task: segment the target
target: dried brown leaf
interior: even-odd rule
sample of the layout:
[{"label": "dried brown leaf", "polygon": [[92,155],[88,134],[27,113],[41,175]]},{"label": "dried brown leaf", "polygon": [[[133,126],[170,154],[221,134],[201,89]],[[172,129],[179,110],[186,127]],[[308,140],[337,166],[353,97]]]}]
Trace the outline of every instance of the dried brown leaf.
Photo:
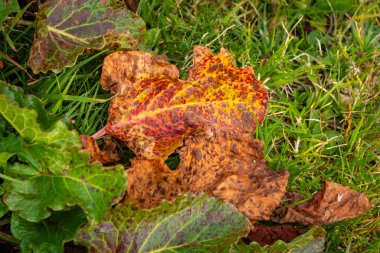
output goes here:
[{"label": "dried brown leaf", "polygon": [[223,132],[210,138],[201,135],[195,136],[186,141],[186,146],[180,150],[180,154],[181,162],[179,168],[183,185],[188,188],[183,191],[200,192],[204,192],[225,200],[233,204],[252,221],[269,219],[272,212],[280,203],[281,198],[283,197],[287,186],[289,173],[286,171],[274,171],[266,167],[264,158],[262,154],[263,142],[259,140],[252,139],[251,134],[236,135]]},{"label": "dried brown leaf", "polygon": [[115,162],[120,160],[119,154],[118,153],[116,149],[116,145],[109,136],[104,139],[104,148],[102,151],[99,147],[96,141],[91,136],[87,135],[81,135],[80,138],[82,144],[82,148],[88,151],[90,155],[91,162],[98,161],[102,163],[103,164],[107,164]]},{"label": "dried brown leaf", "polygon": [[244,238],[244,242],[248,244],[254,241],[258,243],[262,246],[267,245],[271,245],[277,241],[281,240],[285,242],[289,242],[298,236],[303,234],[307,231],[299,227],[280,225],[268,226],[260,224],[256,224],[254,228],[250,231],[246,238]]},{"label": "dried brown leaf", "polygon": [[166,55],[156,55],[141,51],[119,51],[109,55],[105,58],[102,70],[101,79],[100,81],[103,88],[112,92],[118,95],[126,95],[127,98],[133,98],[132,94],[130,94],[131,90],[135,90],[141,85],[149,85],[149,83],[140,83],[145,80],[156,79],[179,79],[179,72],[175,66],[169,63],[168,63]]},{"label": "dried brown leaf", "polygon": [[346,219],[355,217],[363,213],[371,208],[371,205],[367,197],[362,193],[353,190],[348,187],[332,182],[326,181],[324,184],[324,188],[313,196],[309,201],[287,208],[285,212],[279,217],[273,219],[281,223],[299,223],[307,225],[321,225]]},{"label": "dried brown leaf", "polygon": [[287,171],[272,171],[266,167],[262,154],[262,141],[254,140],[248,133],[240,136],[223,132],[210,137],[210,134],[202,133],[193,136],[186,141],[186,145],[179,152],[181,161],[177,171],[170,171],[161,159],[147,160],[136,159],[128,172],[128,201],[133,202],[143,208],[150,208],[159,204],[162,199],[172,200],[177,194],[189,192],[197,193],[204,192],[232,203],[252,221],[269,219],[272,212],[279,204],[284,194],[289,175]]},{"label": "dried brown leaf", "polygon": [[158,206],[162,200],[166,200],[173,201],[180,191],[180,183],[177,171],[171,171],[165,163],[159,158],[148,160],[136,158],[137,159],[132,159],[132,166],[127,170],[128,176],[127,202],[132,202],[138,205],[140,208],[147,209]]},{"label": "dried brown leaf", "polygon": [[124,0],[125,3],[127,8],[133,12],[136,12],[138,8],[139,2],[138,0]]}]

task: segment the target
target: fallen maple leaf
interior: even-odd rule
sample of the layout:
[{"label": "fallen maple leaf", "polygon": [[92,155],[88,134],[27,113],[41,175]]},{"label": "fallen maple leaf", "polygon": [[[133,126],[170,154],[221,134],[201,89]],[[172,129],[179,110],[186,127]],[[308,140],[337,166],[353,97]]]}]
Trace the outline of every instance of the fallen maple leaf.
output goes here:
[{"label": "fallen maple leaf", "polygon": [[99,147],[96,142],[91,136],[87,135],[80,135],[80,140],[82,144],[82,148],[86,150],[87,150],[90,155],[90,162],[98,161],[103,164],[107,164],[115,162],[120,160],[119,154],[118,153],[116,149],[116,145],[109,136],[104,139],[104,148],[102,151]]},{"label": "fallen maple leaf", "polygon": [[262,154],[262,142],[254,139],[248,134],[238,135],[222,132],[214,136],[208,136],[205,132],[193,136],[188,139],[184,148],[179,151],[181,163],[176,171],[170,171],[164,162],[159,158],[147,160],[137,158],[132,161],[132,167],[128,169],[128,196],[127,201],[133,202],[142,208],[151,208],[157,206],[163,199],[172,200],[179,194],[189,192],[198,193],[203,192],[227,201],[233,204],[253,222],[259,220],[267,220],[278,205],[285,192],[289,174],[287,171],[272,171],[266,167]]},{"label": "fallen maple leaf", "polygon": [[[278,213],[279,217],[272,219],[280,223],[299,223],[307,225],[321,225],[346,219],[356,217],[361,214],[370,209],[371,205],[367,197],[362,193],[353,190],[348,187],[332,182],[326,181],[324,184],[324,188],[316,194],[308,201],[288,208],[283,212]],[[299,195],[295,195],[295,199],[299,199]]]},{"label": "fallen maple leaf", "polygon": [[231,56],[226,49],[222,49],[218,55],[212,56],[211,51],[206,47],[196,46],[194,50],[194,67],[190,70],[188,81],[178,80],[178,70],[162,57],[142,52],[118,52],[107,56],[104,63],[101,81],[103,87],[114,91],[117,95],[111,103],[109,117],[106,127],[93,136],[96,138],[106,133],[110,134],[127,143],[137,156],[150,159],[156,157],[164,159],[182,144],[183,139],[191,134],[204,128],[219,129],[241,134],[255,132],[256,122],[260,124],[264,121],[267,105],[268,95],[261,82],[255,79],[253,70],[249,67],[240,69],[234,66]]},{"label": "fallen maple leaf", "polygon": [[[101,82],[104,88],[115,93],[110,109],[110,114],[107,126],[99,132],[94,137],[108,133],[127,143],[137,155],[128,171],[128,184],[126,202],[131,202],[144,209],[149,209],[161,205],[163,200],[174,201],[177,196],[189,192],[197,194],[203,192],[231,203],[253,223],[262,220],[273,220],[273,212],[284,196],[289,176],[288,171],[273,171],[267,168],[262,152],[263,141],[252,139],[251,134],[264,119],[268,97],[262,83],[256,80],[251,68],[239,69],[234,67],[229,53],[223,49],[214,57],[207,47],[195,47],[194,52],[194,64],[187,81],[179,80],[178,70],[163,57],[141,52],[118,52],[107,57],[104,64]],[[322,224],[358,215],[370,207],[369,201],[361,194],[335,183],[327,182],[324,191],[318,194],[309,202],[288,208],[285,217],[280,218],[281,223],[295,221],[305,224]],[[278,241],[272,246],[262,248],[263,252],[281,249],[300,249],[309,252],[322,252],[324,242],[322,229],[316,228],[288,244]],[[180,162],[177,170],[171,171],[163,160],[177,148],[182,145],[185,138],[185,146],[179,150]],[[251,252],[260,247],[256,242],[246,246],[240,243],[235,250],[239,252]],[[353,205],[364,205],[351,213],[338,209],[348,206],[347,201],[350,197],[354,198]],[[289,229],[274,229],[276,235]],[[295,234],[285,240],[290,240],[300,231],[293,231]],[[264,232],[259,227],[256,233]],[[306,245],[301,242],[307,237]]]}]

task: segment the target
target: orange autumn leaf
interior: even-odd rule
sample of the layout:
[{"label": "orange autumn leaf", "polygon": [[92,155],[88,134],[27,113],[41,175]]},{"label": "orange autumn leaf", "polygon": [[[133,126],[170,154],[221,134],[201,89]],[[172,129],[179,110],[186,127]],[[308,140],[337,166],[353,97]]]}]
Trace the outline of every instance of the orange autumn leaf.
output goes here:
[{"label": "orange autumn leaf", "polygon": [[[321,225],[356,217],[361,214],[370,209],[371,205],[368,199],[364,194],[351,189],[350,188],[327,180],[324,184],[324,188],[317,193],[309,200],[305,202],[288,208],[284,211],[280,211],[277,218],[276,216],[273,220],[281,223],[300,223],[306,225]],[[299,201],[301,198],[299,194],[293,194],[292,199],[294,201]]]},{"label": "orange autumn leaf", "polygon": [[101,78],[102,87],[111,90],[116,94],[110,106],[108,123],[103,130],[94,135],[95,138],[107,133],[127,143],[130,148],[140,157],[150,159],[156,157],[164,159],[178,147],[182,145],[183,139],[196,132],[206,128],[222,130],[241,134],[255,132],[257,122],[262,125],[266,112],[268,95],[261,82],[255,79],[254,72],[250,67],[240,68],[235,67],[230,53],[223,48],[218,55],[213,56],[207,47],[197,46],[194,50],[193,66],[187,80],[180,80],[178,70],[163,57],[144,52],[117,52],[106,57]]},{"label": "orange autumn leaf", "polygon": [[262,142],[254,139],[248,134],[238,135],[221,132],[213,136],[204,132],[193,136],[186,140],[185,145],[179,152],[181,161],[176,171],[171,171],[160,158],[145,160],[138,158],[132,161],[132,167],[128,169],[128,194],[127,201],[136,203],[140,208],[151,208],[157,206],[163,199],[174,200],[176,196],[187,192],[198,193],[203,192],[227,201],[233,204],[253,222],[259,220],[268,220],[271,214],[284,196],[289,174],[287,171],[273,171],[266,167],[262,154]]}]

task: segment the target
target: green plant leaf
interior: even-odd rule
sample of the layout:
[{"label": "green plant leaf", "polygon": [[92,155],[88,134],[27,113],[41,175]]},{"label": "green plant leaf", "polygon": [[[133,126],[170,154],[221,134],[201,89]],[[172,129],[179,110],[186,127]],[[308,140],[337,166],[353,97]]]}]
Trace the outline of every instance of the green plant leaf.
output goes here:
[{"label": "green plant leaf", "polygon": [[[71,167],[71,163],[66,162],[71,160],[73,155],[72,149],[78,149],[81,147],[78,132],[69,130],[66,125],[62,120],[57,121],[54,126],[47,129],[42,129],[39,119],[39,115],[44,115],[42,106],[37,99],[28,98],[24,100],[33,101],[32,103],[23,101],[22,97],[28,97],[23,95],[19,88],[15,88],[3,82],[0,85],[0,114],[13,128],[21,138],[10,136],[2,140],[2,144],[0,144],[0,151],[10,153],[19,153],[23,159],[29,161],[34,168],[39,172],[43,172],[43,169],[57,173],[61,173]],[[36,109],[41,112],[38,114]]]},{"label": "green plant leaf", "polygon": [[39,14],[37,16],[37,29],[28,62],[34,73],[52,71],[58,73],[65,67],[69,67],[74,65],[78,56],[82,54],[85,49],[92,49],[99,50],[106,47],[118,49],[136,49],[142,39],[145,28],[145,24],[137,15],[126,9],[118,8],[113,6],[113,1],[106,0],[102,1],[68,0],[48,0],[40,8]]},{"label": "green plant leaf", "polygon": [[75,207],[65,211],[53,212],[49,218],[38,223],[29,222],[23,219],[14,212],[11,219],[11,231],[14,236],[22,242],[20,244],[22,252],[28,252],[31,250],[36,253],[49,252],[54,253],[63,252],[63,244],[68,241],[72,240],[80,226],[85,223],[86,217],[82,210],[78,207]]},{"label": "green plant leaf", "polygon": [[0,25],[1,27],[4,21],[8,16],[10,14],[16,12],[17,12],[21,9],[20,8],[17,0],[10,0],[6,1],[0,1]]},{"label": "green plant leaf", "polygon": [[[7,193],[4,197],[4,201],[12,211],[16,212],[22,217],[29,221],[37,222],[50,216],[51,212],[49,209],[57,210],[61,210],[68,206],[77,204],[83,208],[89,219],[99,221],[107,210],[113,199],[119,197],[125,188],[125,179],[122,174],[123,169],[121,166],[105,169],[98,163],[94,163],[90,165],[81,165],[60,175],[44,174],[39,173],[32,176],[29,169],[28,171],[29,178],[21,180],[6,180],[5,184]],[[8,169],[11,170],[22,170],[21,164],[17,163]],[[25,176],[25,172],[23,175],[19,175],[20,178]],[[89,157],[86,153],[86,161]],[[8,170],[6,174],[11,174]]]},{"label": "green plant leaf", "polygon": [[248,245],[240,242],[233,248],[232,252],[235,253],[258,253],[256,252],[265,253],[283,252],[312,253],[318,253],[323,252],[324,248],[325,239],[324,238],[326,232],[323,228],[319,227],[313,227],[307,232],[297,237],[288,243],[280,240],[276,241],[273,245],[268,245],[261,247],[257,242],[253,242]]},{"label": "green plant leaf", "polygon": [[6,96],[0,94],[0,112],[4,118],[8,121],[21,137],[25,140],[27,144],[35,143],[39,143],[48,145],[52,145],[58,147],[66,147],[70,146],[75,147],[81,147],[81,143],[77,141],[79,137],[77,132],[69,130],[66,125],[63,121],[57,121],[53,129],[45,130],[41,129],[40,125],[37,121],[38,114],[35,110],[26,108],[22,108],[14,105]]},{"label": "green plant leaf", "polygon": [[69,130],[61,119],[47,129],[43,129],[38,118],[45,113],[37,113],[36,108],[42,108],[42,106],[36,106],[38,99],[30,109],[21,105],[31,105],[22,101],[22,95],[21,91],[4,83],[0,83],[0,114],[13,128],[15,133],[0,138],[0,164],[3,168],[4,174],[0,174],[4,181],[4,202],[11,211],[15,212],[21,217],[32,222],[37,222],[50,216],[52,210],[62,210],[68,206],[79,205],[85,212],[90,221],[100,221],[113,200],[119,197],[126,187],[126,180],[122,166],[102,167],[100,163],[89,163],[89,155],[86,151],[80,150],[81,145],[77,131]]},{"label": "green plant leaf", "polygon": [[88,247],[91,252],[205,252],[229,252],[230,248],[241,236],[245,236],[250,226],[250,222],[236,208],[229,204],[215,198],[204,195],[200,195],[196,197],[190,196],[180,196],[172,205],[167,202],[162,202],[160,206],[149,211],[137,210],[131,205],[120,205],[110,212],[100,224],[96,225],[88,225],[80,230],[75,238],[75,242]]},{"label": "green plant leaf", "polygon": [[[0,80],[0,94],[8,98],[12,102],[12,106],[16,106],[35,110],[38,115],[37,119],[42,129],[47,129],[56,124],[57,118],[53,115],[49,114],[44,108],[43,104],[41,102],[37,97],[30,95],[25,95],[23,89],[18,87],[9,85],[5,82]],[[0,133],[5,130],[5,120],[0,117]]]}]

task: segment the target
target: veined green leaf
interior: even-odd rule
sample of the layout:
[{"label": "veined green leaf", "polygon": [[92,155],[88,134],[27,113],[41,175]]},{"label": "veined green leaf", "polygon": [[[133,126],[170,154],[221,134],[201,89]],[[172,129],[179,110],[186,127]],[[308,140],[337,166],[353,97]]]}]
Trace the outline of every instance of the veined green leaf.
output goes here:
[{"label": "veined green leaf", "polygon": [[20,244],[22,252],[28,252],[31,250],[36,253],[54,253],[63,252],[63,243],[72,240],[80,226],[85,223],[86,217],[82,210],[78,207],[75,207],[68,210],[57,212],[53,212],[50,218],[37,223],[29,222],[23,219],[14,212],[11,219],[11,231],[14,236],[22,242]]},{"label": "veined green leaf", "polygon": [[57,121],[53,129],[46,130],[42,130],[39,123],[37,121],[37,117],[38,115],[36,111],[31,109],[16,107],[9,98],[2,94],[0,94],[0,112],[3,117],[9,122],[22,138],[28,143],[33,143],[37,142],[43,144],[64,147],[72,146],[73,147],[81,147],[81,143],[77,141],[79,137],[77,132],[68,130],[67,127],[63,121]]},{"label": "veined green leaf", "polygon": [[[29,100],[19,90],[0,81],[0,114],[14,129],[15,133],[5,135],[0,138],[0,160],[3,171],[0,177],[4,179],[4,202],[9,209],[24,219],[31,222],[38,222],[50,216],[52,210],[57,211],[62,210],[69,206],[77,205],[81,207],[90,221],[100,221],[114,199],[119,197],[126,187],[126,181],[122,166],[102,167],[100,163],[89,163],[89,153],[80,150],[81,146],[78,133],[68,129],[64,122],[60,120],[45,129],[41,127],[40,121],[45,122],[41,116],[47,112],[42,112],[43,107],[36,99],[34,104],[27,103],[22,98]],[[8,160],[11,156],[15,156],[10,163]],[[37,107],[41,112],[36,111]],[[34,100],[30,97],[29,101]]]},{"label": "veined green leaf", "polygon": [[48,0],[41,6],[37,20],[37,29],[28,64],[35,73],[51,70],[57,73],[61,71],[64,67],[69,67],[74,65],[78,56],[82,54],[85,49],[94,49],[99,50],[107,47],[121,49],[136,49],[143,36],[142,35],[145,30],[145,24],[138,16],[126,9],[117,8],[113,6],[113,1],[106,0],[102,1],[68,0]]},{"label": "veined green leaf", "polygon": [[[30,95],[25,95],[23,89],[18,87],[9,85],[5,82],[0,80],[0,95],[7,97],[10,102],[11,102],[11,106],[16,106],[24,108],[33,109],[38,114],[37,119],[39,124],[42,129],[47,129],[56,124],[57,120],[55,116],[48,113],[44,108],[41,102],[37,97]],[[3,118],[0,117],[0,135],[2,128],[6,127],[1,125],[6,124]]]},{"label": "veined green leaf", "polygon": [[[22,182],[6,180],[5,187],[7,193],[4,199],[10,210],[17,213],[22,217],[28,221],[37,222],[50,216],[51,210],[63,210],[66,206],[79,205],[84,210],[90,220],[95,221],[99,221],[107,210],[113,199],[119,197],[125,188],[125,179],[122,174],[123,166],[118,166],[106,169],[102,168],[101,163],[94,163],[90,165],[79,166],[60,175],[42,174],[31,175],[28,179],[24,179]],[[17,169],[17,164],[7,169],[10,170]],[[87,159],[88,155],[85,153]]]},{"label": "veined green leaf", "polygon": [[131,205],[119,205],[107,215],[103,221],[97,225],[88,225],[80,230],[75,240],[78,243],[88,247],[91,252],[204,252],[229,252],[230,248],[241,236],[245,236],[248,231],[250,224],[246,217],[230,204],[218,199],[204,195],[196,196],[180,196],[172,205],[167,202],[162,202],[160,206],[149,211],[137,210]]}]

